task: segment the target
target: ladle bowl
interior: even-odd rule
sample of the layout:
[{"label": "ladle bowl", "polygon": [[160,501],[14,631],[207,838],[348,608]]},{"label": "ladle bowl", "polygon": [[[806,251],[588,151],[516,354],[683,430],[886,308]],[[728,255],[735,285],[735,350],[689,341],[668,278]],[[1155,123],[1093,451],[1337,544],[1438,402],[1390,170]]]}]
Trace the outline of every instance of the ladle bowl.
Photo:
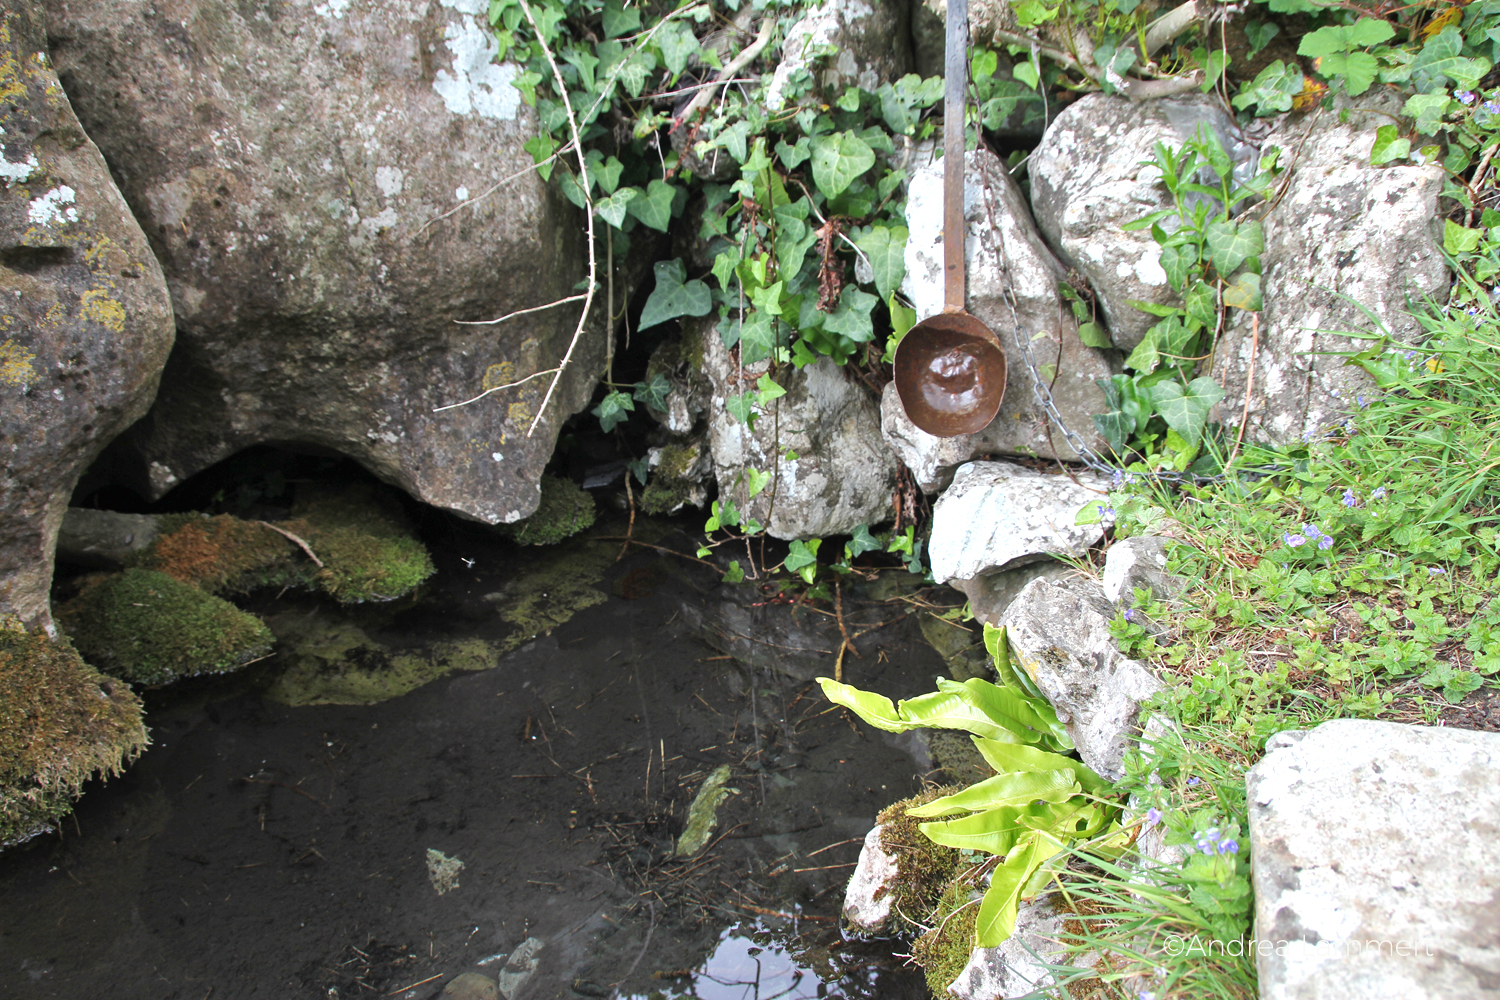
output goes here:
[{"label": "ladle bowl", "polygon": [[928,434],[945,437],[976,433],[988,425],[998,412],[1006,389],[1007,357],[995,336],[986,325],[967,313],[939,313],[911,328],[898,344],[893,363],[897,395],[910,421]]}]

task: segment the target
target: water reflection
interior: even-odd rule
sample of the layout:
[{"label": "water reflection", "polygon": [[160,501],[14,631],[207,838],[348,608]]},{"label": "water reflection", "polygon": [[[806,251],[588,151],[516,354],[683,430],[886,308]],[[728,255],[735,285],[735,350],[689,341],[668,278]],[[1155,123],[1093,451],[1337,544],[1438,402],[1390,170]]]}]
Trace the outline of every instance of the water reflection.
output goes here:
[{"label": "water reflection", "polygon": [[700,966],[678,980],[676,985],[634,997],[630,1000],[814,1000],[818,998],[876,998],[879,969],[871,962],[797,941],[794,935],[769,929],[757,921],[735,924],[721,932],[718,944]]}]

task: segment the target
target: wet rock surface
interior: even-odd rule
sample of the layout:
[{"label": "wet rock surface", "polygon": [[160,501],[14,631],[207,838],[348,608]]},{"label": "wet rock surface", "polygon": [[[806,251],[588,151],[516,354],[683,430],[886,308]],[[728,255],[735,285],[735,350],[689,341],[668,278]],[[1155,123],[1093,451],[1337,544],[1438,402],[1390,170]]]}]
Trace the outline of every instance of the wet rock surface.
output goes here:
[{"label": "wet rock surface", "polygon": [[0,119],[4,137],[4,185],[0,193],[0,445],[0,620],[13,616],[28,626],[51,628],[48,600],[56,536],[77,479],[111,439],[147,411],[173,339],[172,308],[160,267],[94,143],[84,133],[47,54],[47,12],[43,3],[19,0],[5,6],[0,51],[0,83],[6,96]]},{"label": "wet rock surface", "polygon": [[[152,6],[114,0],[47,0],[48,31],[60,74],[87,130],[111,163],[167,277],[179,335],[156,406],[114,453],[118,473],[151,497],[241,449],[260,442],[296,442],[342,452],[427,503],[490,523],[516,521],[537,506],[539,472],[550,458],[560,421],[585,403],[604,361],[602,324],[586,333],[534,436],[526,434],[547,390],[547,377],[496,392],[470,407],[433,411],[556,365],[575,331],[579,304],[533,313],[498,327],[459,325],[566,298],[586,270],[578,215],[535,175],[521,146],[536,130],[512,83],[516,67],[492,61],[496,43],[480,23],[483,5],[466,0],[429,3],[340,0],[291,6],[176,0]],[[524,175],[469,208],[459,206],[517,171]]]},{"label": "wet rock surface", "polygon": [[[1455,1000],[1493,996],[1500,968],[1495,907],[1500,895],[1500,842],[1492,835],[1500,821],[1500,735],[1347,718],[1328,722],[1310,731],[1282,733],[1269,740],[1266,756],[1247,773],[1260,995],[1267,1000],[1336,1000],[1385,996]],[[1445,832],[1435,835],[1431,823],[1436,810]]]},{"label": "wet rock surface", "polygon": [[[949,440],[926,434],[910,423],[890,387],[882,399],[882,426],[887,440],[929,493],[944,487],[958,464],[983,454],[1073,458],[1076,454],[1056,428],[1050,430],[1032,389],[1036,381],[1012,335],[1018,324],[1066,425],[1095,450],[1102,445],[1090,415],[1104,411],[1104,397],[1094,380],[1110,377],[1115,363],[1110,353],[1084,346],[1078,337],[1076,321],[1058,289],[1066,273],[1038,233],[1023,195],[999,159],[985,150],[967,154],[964,199],[969,312],[998,334],[1008,359],[1006,395],[998,414],[985,431]],[[942,161],[925,159],[913,168],[906,209],[910,235],[905,253],[906,275],[902,288],[922,320],[942,310]],[[1007,293],[1015,295],[1014,310],[1006,299]]]}]

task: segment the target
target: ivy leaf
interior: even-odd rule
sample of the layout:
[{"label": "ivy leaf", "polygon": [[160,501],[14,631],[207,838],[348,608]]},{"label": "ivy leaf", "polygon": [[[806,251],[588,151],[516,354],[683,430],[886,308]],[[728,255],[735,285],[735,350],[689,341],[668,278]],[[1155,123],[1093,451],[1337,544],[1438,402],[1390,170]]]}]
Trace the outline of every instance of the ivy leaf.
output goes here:
[{"label": "ivy leaf", "polygon": [[767,375],[762,374],[757,381],[757,402],[762,405],[786,395],[786,390]]},{"label": "ivy leaf", "polygon": [[666,25],[655,36],[661,50],[663,62],[670,73],[673,81],[681,74],[688,61],[699,49],[699,43],[691,29],[679,23]]},{"label": "ivy leaf", "polygon": [[1231,101],[1238,110],[1254,106],[1256,116],[1263,116],[1290,111],[1294,97],[1303,90],[1303,76],[1301,68],[1294,63],[1289,65],[1281,60],[1276,60],[1262,70],[1250,84],[1242,87],[1240,94]]},{"label": "ivy leaf", "polygon": [[660,411],[665,411],[667,407],[666,399],[672,390],[672,384],[663,372],[656,372],[650,382],[637,382],[633,388],[633,398],[637,401],[643,402],[648,408]]},{"label": "ivy leaf", "polygon": [[1210,377],[1202,376],[1193,380],[1185,388],[1176,381],[1169,379],[1157,384],[1151,389],[1152,400],[1166,422],[1175,431],[1190,445],[1195,445],[1200,439],[1211,408],[1224,397],[1224,391]]},{"label": "ivy leaf", "polygon": [[1098,349],[1109,349],[1113,347],[1112,339],[1097,322],[1090,321],[1082,324],[1078,327],[1078,334],[1081,342],[1086,346]]},{"label": "ivy leaf", "polygon": [[631,32],[638,31],[641,27],[640,7],[623,8],[622,0],[608,0],[603,9],[603,28],[606,39],[612,39]]},{"label": "ivy leaf", "polygon": [[640,192],[637,188],[630,187],[622,189],[610,197],[595,202],[595,211],[602,219],[617,229],[621,227],[627,212],[629,204]]},{"label": "ivy leaf", "polygon": [[[1418,134],[1436,134],[1449,108],[1458,106],[1445,91],[1433,94],[1416,94],[1408,99],[1403,109],[1403,113],[1416,119],[1414,128]],[[1398,133],[1395,125],[1387,125],[1377,129],[1377,135],[1384,133],[1394,137]]]},{"label": "ivy leaf", "polygon": [[817,566],[816,554],[821,544],[821,539],[814,538],[806,541],[796,540],[791,543],[790,549],[783,563],[785,568],[797,574],[808,584],[814,583]]},{"label": "ivy leaf", "polygon": [[627,211],[644,224],[659,231],[666,232],[671,220],[675,190],[672,185],[660,180],[652,180],[643,196],[633,199],[627,206]]},{"label": "ivy leaf", "polygon": [[826,330],[839,334],[859,343],[867,342],[873,338],[873,327],[871,313],[878,300],[874,295],[862,291],[851,283],[843,288],[838,308],[826,318],[823,325]]},{"label": "ivy leaf", "polygon": [[1206,238],[1211,262],[1221,275],[1232,274],[1247,258],[1258,257],[1263,248],[1263,234],[1260,222],[1236,223],[1228,219],[1211,222],[1206,229]]},{"label": "ivy leaf", "polygon": [[1180,293],[1184,291],[1188,279],[1198,261],[1198,251],[1195,246],[1188,244],[1164,247],[1160,253],[1160,263],[1172,288]]},{"label": "ivy leaf", "polygon": [[[534,137],[523,144],[523,148],[532,155],[534,164],[542,164],[551,157],[556,150],[558,145],[550,135],[542,134]],[[538,172],[544,180],[549,180],[554,165],[549,163],[538,168]]]},{"label": "ivy leaf", "polygon": [[744,571],[738,560],[731,560],[728,568],[723,575],[722,582],[730,584],[735,584],[742,583],[745,578]]},{"label": "ivy leaf", "polygon": [[1392,124],[1378,126],[1370,158],[1371,165],[1382,165],[1392,161],[1406,158],[1410,153],[1410,139],[1399,136],[1398,127]]},{"label": "ivy leaf", "polygon": [[725,402],[726,409],[733,418],[747,425],[753,430],[754,424],[759,415],[754,409],[754,402],[755,392],[751,390],[741,394],[726,397]]},{"label": "ivy leaf", "polygon": [[599,405],[590,412],[599,418],[603,431],[609,433],[619,424],[627,420],[629,413],[634,410],[634,404],[629,393],[622,391],[613,391],[606,395]]},{"label": "ivy leaf", "polygon": [[861,524],[856,526],[845,546],[845,556],[851,560],[866,552],[873,551],[879,551],[882,547],[879,541],[872,536],[867,525]]},{"label": "ivy leaf", "polygon": [[909,233],[906,227],[898,226],[889,228],[877,224],[865,235],[856,241],[856,245],[868,256],[874,275],[874,282],[881,299],[887,299],[900,284],[905,274],[904,252]]},{"label": "ivy leaf", "polygon": [[1479,79],[1488,73],[1491,66],[1489,60],[1479,57],[1467,58],[1462,56],[1463,40],[1460,30],[1456,25],[1450,25],[1428,39],[1422,50],[1412,64],[1412,78],[1419,92],[1431,93],[1440,89],[1444,80],[1451,80],[1457,85],[1468,88],[1476,87]]},{"label": "ivy leaf", "polygon": [[875,164],[875,154],[869,145],[850,130],[838,134],[819,136],[812,140],[812,170],[815,183],[829,200],[836,198],[846,190],[854,180],[870,169]]},{"label": "ivy leaf", "polygon": [[1450,220],[1444,220],[1444,230],[1443,247],[1446,253],[1453,254],[1474,252],[1477,248],[1482,234],[1480,230],[1467,228]]},{"label": "ivy leaf", "polygon": [[1274,23],[1253,21],[1245,25],[1245,32],[1251,47],[1250,53],[1253,57],[1266,47],[1280,31],[1279,26]]},{"label": "ivy leaf", "polygon": [[1187,318],[1191,320],[1195,320],[1204,328],[1212,330],[1217,326],[1217,301],[1213,287],[1202,281],[1196,281],[1185,297]]},{"label": "ivy leaf", "polygon": [[611,195],[616,191],[624,165],[613,155],[604,160],[589,163],[588,171],[591,177],[606,195]]},{"label": "ivy leaf", "polygon": [[731,283],[736,271],[742,261],[740,251],[737,246],[731,246],[716,256],[712,272],[723,290],[728,293],[731,289]]},{"label": "ivy leaf", "polygon": [[775,319],[766,313],[753,310],[745,319],[740,330],[741,362],[746,365],[750,365],[770,357],[777,344]]},{"label": "ivy leaf", "polygon": [[775,151],[786,170],[791,171],[796,169],[811,156],[810,140],[805,136],[801,136],[794,145],[788,145],[784,139],[778,141]]},{"label": "ivy leaf", "polygon": [[770,482],[772,478],[771,473],[758,470],[747,466],[746,473],[748,496],[751,500],[761,493]]},{"label": "ivy leaf", "polygon": [[1226,306],[1251,311],[1260,311],[1263,307],[1260,275],[1246,271],[1236,276],[1232,284],[1226,285],[1223,292],[1223,301]]},{"label": "ivy leaf", "polygon": [[656,284],[643,309],[637,329],[645,329],[684,315],[697,317],[707,315],[712,307],[712,294],[706,283],[700,280],[685,281],[686,271],[681,259],[656,262],[654,267]]}]

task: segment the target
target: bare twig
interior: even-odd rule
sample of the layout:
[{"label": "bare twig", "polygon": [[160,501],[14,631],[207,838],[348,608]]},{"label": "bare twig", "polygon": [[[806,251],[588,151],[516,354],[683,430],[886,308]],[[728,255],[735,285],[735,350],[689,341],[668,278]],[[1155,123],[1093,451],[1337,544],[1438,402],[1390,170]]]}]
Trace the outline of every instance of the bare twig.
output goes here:
[{"label": "bare twig", "polygon": [[[739,72],[757,58],[770,42],[776,25],[776,19],[768,15],[762,19],[759,32],[754,41],[725,66],[716,83],[727,87],[732,83]],[[684,109],[678,121],[690,121],[713,100],[714,88],[710,87],[699,91]]]},{"label": "bare twig", "polygon": [[478,401],[493,393],[517,386],[536,378],[560,372],[560,367],[554,367],[536,372],[517,380],[487,389],[476,396],[464,401],[435,408],[433,412],[441,412],[466,406]]},{"label": "bare twig", "polygon": [[519,316],[546,310],[585,298],[586,293],[581,293],[554,301],[543,305],[517,310],[492,320],[476,321],[454,320],[455,324],[466,325],[495,325]]},{"label": "bare twig", "polygon": [[554,375],[541,404],[527,432],[528,438],[532,435],[543,417],[559,383],[569,364],[586,327],[597,286],[597,261],[593,204],[587,180],[588,172],[578,123],[564,79],[527,0],[518,1],[533,31],[553,74],[555,83],[566,112],[581,181],[579,187],[585,203],[588,262],[587,288],[582,311],[576,328],[567,350]]},{"label": "bare twig", "polygon": [[1247,369],[1247,383],[1244,400],[1241,423],[1237,432],[1234,447],[1225,465],[1226,470],[1231,466],[1240,449],[1242,440],[1248,420],[1248,414],[1254,382],[1254,367],[1258,343],[1258,332],[1259,312],[1252,312],[1252,344],[1249,362]]},{"label": "bare twig", "polygon": [[316,556],[306,541],[294,534],[266,521],[261,520],[254,522],[281,535],[294,543],[320,568],[324,566],[323,562]]}]

